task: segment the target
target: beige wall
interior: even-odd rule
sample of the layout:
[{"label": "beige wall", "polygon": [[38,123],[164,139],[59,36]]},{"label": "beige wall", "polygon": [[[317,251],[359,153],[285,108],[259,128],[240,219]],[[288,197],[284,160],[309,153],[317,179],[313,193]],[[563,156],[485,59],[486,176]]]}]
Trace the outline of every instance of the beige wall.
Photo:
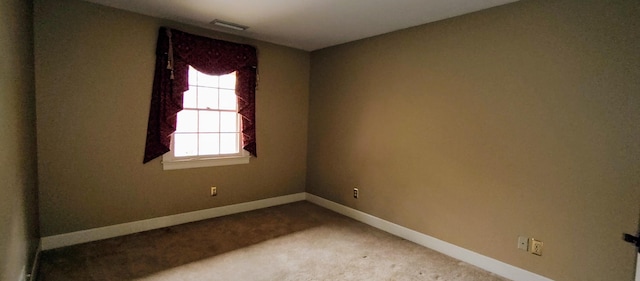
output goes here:
[{"label": "beige wall", "polygon": [[30,1],[18,0],[0,0],[0,48],[1,52],[0,73],[0,280],[18,280],[22,270],[28,270],[31,258],[36,249],[38,236],[37,224],[36,153],[35,112],[32,27],[32,5]]},{"label": "beige wall", "polygon": [[[520,2],[468,15],[313,52],[311,56],[311,69],[307,191],[468,249],[556,280],[632,280],[635,260],[634,248],[621,241],[621,233],[636,231],[640,209],[640,8],[639,1],[536,1]],[[544,254],[541,258],[516,249],[518,235],[540,238],[544,243]],[[353,199],[350,192],[355,185],[360,189],[360,199]]]},{"label": "beige wall", "polygon": [[[75,0],[50,1],[36,0],[35,5],[35,41],[37,124],[41,227],[42,235],[46,236],[261,199],[301,192],[305,189],[309,67],[309,53],[266,43],[237,38]],[[258,50],[260,81],[257,93],[257,118],[258,158],[251,158],[251,164],[169,171],[162,171],[161,158],[142,165],[155,56],[155,46],[158,29],[162,24],[206,36],[256,45]],[[209,197],[209,186],[218,186],[218,197]]]},{"label": "beige wall", "polygon": [[[631,280],[635,255],[633,249],[621,241],[621,232],[635,232],[640,211],[640,51],[640,8],[636,1],[525,1],[311,53],[305,52],[217,33],[74,0],[49,1],[35,0],[35,45],[38,154],[41,233],[45,236],[301,192],[307,191],[508,263],[557,280]],[[257,108],[259,158],[246,165],[163,172],[159,159],[142,166],[157,30],[162,24],[202,35],[256,45],[259,51],[260,75]],[[20,132],[0,136],[0,145],[17,148],[4,151],[10,167],[0,169],[21,187],[6,187],[18,196],[35,187],[35,178],[13,176],[16,167],[24,167],[19,174],[34,175],[28,163],[35,157],[21,140],[32,139],[29,130],[31,103],[5,89],[2,82],[2,125],[13,126]],[[17,215],[23,245],[27,244],[28,212],[6,209],[13,204],[32,206],[29,199],[2,205],[2,231]],[[546,242],[542,258],[515,249],[517,235],[534,236]],[[9,59],[30,60],[22,51],[29,38],[16,35],[21,40],[10,44]],[[29,78],[20,78],[15,86],[29,93]],[[3,110],[9,103],[26,103],[17,112]],[[219,197],[208,197],[208,187],[218,185]],[[361,189],[360,200],[350,198],[354,185]],[[23,63],[1,64],[3,72]],[[15,261],[24,263],[24,250]],[[1,28],[2,37],[14,29]],[[307,151],[307,113],[310,131]]]}]

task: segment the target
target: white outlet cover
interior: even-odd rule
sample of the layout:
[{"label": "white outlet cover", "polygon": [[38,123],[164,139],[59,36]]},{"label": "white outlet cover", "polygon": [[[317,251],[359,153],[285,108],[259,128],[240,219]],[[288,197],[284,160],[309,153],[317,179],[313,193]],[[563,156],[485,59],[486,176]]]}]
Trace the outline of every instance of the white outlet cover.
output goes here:
[{"label": "white outlet cover", "polygon": [[542,255],[543,242],[542,241],[531,238],[530,245],[530,249],[529,251],[533,254],[540,256]]}]

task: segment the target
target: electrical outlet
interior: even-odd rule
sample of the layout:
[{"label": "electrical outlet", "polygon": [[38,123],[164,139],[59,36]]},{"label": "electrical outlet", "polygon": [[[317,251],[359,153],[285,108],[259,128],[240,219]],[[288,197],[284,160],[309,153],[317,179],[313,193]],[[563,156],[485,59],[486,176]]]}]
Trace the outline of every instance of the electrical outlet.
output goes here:
[{"label": "electrical outlet", "polygon": [[531,238],[529,242],[529,251],[533,254],[540,256],[542,255],[543,242],[542,241]]},{"label": "electrical outlet", "polygon": [[529,239],[529,238],[522,236],[520,236],[519,235],[518,240],[517,248],[523,250],[528,251]]},{"label": "electrical outlet", "polygon": [[359,191],[357,187],[354,187],[353,192],[353,197],[357,199],[359,196]]},{"label": "electrical outlet", "polygon": [[210,196],[216,196],[217,194],[217,187],[213,186],[215,187],[211,187],[210,194]]}]

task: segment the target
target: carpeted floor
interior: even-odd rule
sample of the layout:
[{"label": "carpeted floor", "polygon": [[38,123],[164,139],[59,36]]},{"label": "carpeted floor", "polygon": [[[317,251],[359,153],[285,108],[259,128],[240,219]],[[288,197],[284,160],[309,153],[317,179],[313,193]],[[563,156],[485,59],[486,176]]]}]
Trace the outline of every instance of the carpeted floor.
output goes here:
[{"label": "carpeted floor", "polygon": [[42,254],[38,277],[39,281],[78,280],[155,280],[164,281],[187,280],[358,280],[483,280],[507,280],[472,266],[307,202],[299,202],[285,205],[186,224],[120,237],[47,251]]}]

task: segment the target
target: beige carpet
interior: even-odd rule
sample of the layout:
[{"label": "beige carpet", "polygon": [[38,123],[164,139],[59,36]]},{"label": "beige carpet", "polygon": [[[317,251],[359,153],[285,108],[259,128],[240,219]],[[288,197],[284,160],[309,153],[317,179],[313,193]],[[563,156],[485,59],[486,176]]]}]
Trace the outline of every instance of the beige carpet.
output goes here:
[{"label": "beige carpet", "polygon": [[307,202],[299,202],[290,204],[151,231],[69,247],[43,252],[38,280],[43,281],[72,280],[150,280],[172,281],[179,280],[415,280],[508,280],[400,238],[394,236]]}]

